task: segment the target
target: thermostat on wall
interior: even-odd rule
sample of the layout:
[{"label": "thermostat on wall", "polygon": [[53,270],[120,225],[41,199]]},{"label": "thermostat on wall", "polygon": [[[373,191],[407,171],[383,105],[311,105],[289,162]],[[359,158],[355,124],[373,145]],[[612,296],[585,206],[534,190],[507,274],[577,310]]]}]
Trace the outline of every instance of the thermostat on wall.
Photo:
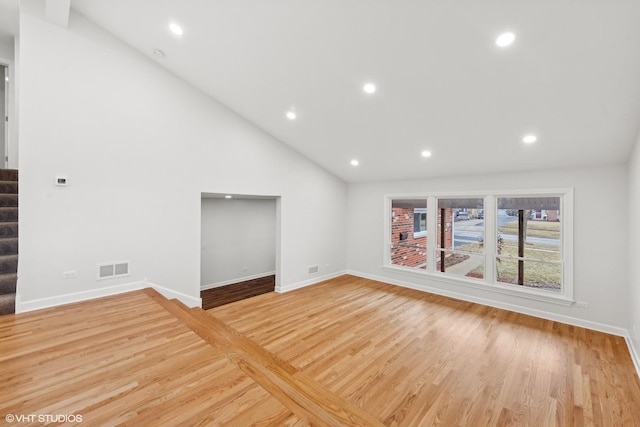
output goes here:
[{"label": "thermostat on wall", "polygon": [[67,183],[68,181],[66,177],[57,176],[55,182],[57,186],[67,186]]}]

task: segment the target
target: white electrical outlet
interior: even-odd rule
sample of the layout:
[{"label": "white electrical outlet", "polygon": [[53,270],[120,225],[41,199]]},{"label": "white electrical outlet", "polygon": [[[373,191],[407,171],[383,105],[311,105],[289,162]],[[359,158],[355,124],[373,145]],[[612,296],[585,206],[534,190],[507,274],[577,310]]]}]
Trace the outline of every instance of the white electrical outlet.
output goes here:
[{"label": "white electrical outlet", "polygon": [[589,303],[584,301],[577,301],[576,304],[577,307],[586,308],[590,307],[589,306]]},{"label": "white electrical outlet", "polygon": [[62,274],[64,279],[74,278],[77,277],[77,271],[73,270],[71,271],[64,271]]}]

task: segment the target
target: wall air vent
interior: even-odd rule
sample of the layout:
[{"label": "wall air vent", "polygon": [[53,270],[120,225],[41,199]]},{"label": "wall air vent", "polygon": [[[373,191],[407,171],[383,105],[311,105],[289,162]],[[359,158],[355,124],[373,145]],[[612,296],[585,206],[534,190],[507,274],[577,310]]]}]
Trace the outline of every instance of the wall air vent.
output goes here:
[{"label": "wall air vent", "polygon": [[129,261],[122,261],[124,262],[109,263],[97,264],[97,280],[100,280],[125,276],[129,275]]}]

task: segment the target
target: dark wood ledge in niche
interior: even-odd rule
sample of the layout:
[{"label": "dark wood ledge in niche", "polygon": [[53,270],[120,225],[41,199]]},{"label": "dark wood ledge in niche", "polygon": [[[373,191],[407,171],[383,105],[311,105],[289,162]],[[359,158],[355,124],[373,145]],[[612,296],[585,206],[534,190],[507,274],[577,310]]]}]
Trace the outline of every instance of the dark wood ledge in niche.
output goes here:
[{"label": "dark wood ledge in niche", "polygon": [[275,275],[271,275],[264,277],[241,282],[201,291],[202,307],[205,310],[266,293],[275,291]]}]

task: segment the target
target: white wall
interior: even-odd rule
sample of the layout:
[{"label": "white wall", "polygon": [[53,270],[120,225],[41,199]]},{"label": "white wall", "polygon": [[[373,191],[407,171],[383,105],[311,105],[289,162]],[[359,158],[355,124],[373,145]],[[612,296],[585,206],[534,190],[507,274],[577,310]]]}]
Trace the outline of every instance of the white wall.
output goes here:
[{"label": "white wall", "polygon": [[201,288],[209,288],[275,273],[276,251],[276,199],[229,199],[203,198],[201,213]]},{"label": "white wall", "polygon": [[[8,113],[9,121],[7,125],[8,129],[7,148],[7,154],[9,158],[8,168],[18,168],[18,153],[17,144],[18,144],[16,104],[16,66],[17,52],[15,48],[16,40],[13,36],[5,35],[0,34],[0,64],[7,66],[10,79],[7,93],[4,95],[8,96]],[[5,164],[0,155],[0,167]],[[4,146],[0,151],[3,152]]]},{"label": "white wall", "polygon": [[[200,225],[201,193],[230,193],[281,196],[280,286],[289,287],[346,269],[345,234],[346,184],[141,55],[79,15],[72,12],[68,30],[48,23],[41,18],[42,2],[23,0],[20,24],[20,257],[18,291],[21,303],[145,280],[191,297],[200,297]],[[97,263],[130,260],[130,277],[97,282],[95,278]],[[68,177],[68,188],[53,186],[56,175]],[[309,276],[307,265],[321,264],[320,275]],[[77,270],[78,278],[62,279],[62,271]]]},{"label": "white wall", "polygon": [[[9,134],[5,135],[6,131],[5,132],[6,123],[4,119],[5,116],[6,98],[9,92],[4,90],[6,85],[4,80],[5,76],[5,68],[3,65],[0,69],[0,167],[3,167],[5,163],[2,158],[5,151],[5,144]],[[6,70],[7,74],[8,74],[8,69]]]},{"label": "white wall", "polygon": [[[617,328],[627,328],[628,323],[627,244],[627,182],[625,165],[598,168],[570,170],[554,170],[516,174],[490,175],[407,181],[382,182],[350,185],[348,196],[348,238],[347,261],[349,270],[355,273],[391,280],[408,282],[415,286],[432,287],[443,292],[453,292],[461,294],[467,299],[483,299],[490,303],[523,307],[557,316],[566,316]],[[590,303],[588,308],[568,307],[507,295],[499,294],[483,289],[480,285],[477,289],[456,285],[447,285],[428,278],[420,278],[410,275],[382,270],[384,203],[385,194],[433,191],[431,192],[487,190],[535,189],[538,188],[574,188],[574,299]]]},{"label": "white wall", "polygon": [[[638,269],[640,264],[640,164],[640,134],[629,162],[629,248],[628,269],[630,293],[629,301],[630,323],[630,334],[636,352],[640,352],[640,273]],[[640,353],[635,356],[640,356]]]},{"label": "white wall", "polygon": [[14,59],[14,38],[9,36],[0,36],[0,58],[7,59]]}]

